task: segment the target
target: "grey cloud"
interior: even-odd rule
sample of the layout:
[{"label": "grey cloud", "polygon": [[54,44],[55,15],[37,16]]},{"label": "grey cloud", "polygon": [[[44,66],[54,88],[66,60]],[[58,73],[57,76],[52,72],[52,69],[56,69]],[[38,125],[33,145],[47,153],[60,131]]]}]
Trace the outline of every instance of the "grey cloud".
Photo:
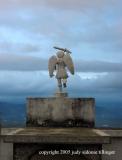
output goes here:
[{"label": "grey cloud", "polygon": [[[85,43],[89,44],[94,47],[96,44],[96,48],[99,50],[115,52],[115,51],[120,52],[122,48],[121,47],[121,40],[122,36],[121,31],[118,31],[117,27],[109,26],[105,21],[104,14],[108,15],[107,14],[106,7],[112,7],[110,8],[118,13],[118,7],[121,6],[121,1],[117,0],[118,1],[110,0],[106,1],[106,0],[101,1],[95,0],[91,1],[87,0],[86,1],[76,0],[59,1],[53,0],[35,0],[37,1],[29,0],[24,0],[18,1],[6,0],[6,3],[1,1],[1,6],[3,5],[4,7],[10,4],[10,6],[18,6],[20,9],[14,8],[11,13],[8,9],[3,15],[2,13],[0,21],[1,25],[14,28],[20,30],[20,31],[25,30],[26,32],[33,33],[33,36],[30,38],[37,37],[39,35],[43,35],[45,39],[56,41],[63,44],[67,46],[71,46],[75,47],[77,45],[85,42]],[[89,13],[79,13],[79,11],[75,12],[68,12],[68,10],[63,11],[58,9],[58,18],[55,9],[60,8],[78,8],[81,10],[86,7],[89,11],[93,7],[99,10],[93,14]],[[72,28],[77,28],[79,25],[78,33],[72,31]],[[100,13],[99,7],[104,8],[104,13]],[[34,10],[34,6],[40,7],[38,8],[40,9]],[[82,24],[82,19],[87,19]],[[50,10],[50,6],[54,8],[54,10]],[[24,9],[25,6],[29,8],[30,9]],[[42,6],[46,6],[45,10],[44,10]],[[88,32],[83,32],[84,28]],[[117,6],[116,10],[113,9]],[[41,15],[43,10],[43,16]],[[97,17],[96,16],[97,13]]]},{"label": "grey cloud", "polygon": [[35,52],[33,53],[41,51],[40,50],[40,46],[31,44],[27,44],[25,45],[23,47],[23,44],[19,51],[22,52],[30,53],[31,52]]},{"label": "grey cloud", "polygon": [[119,28],[117,27],[120,27],[120,24],[116,24],[116,23],[113,25],[109,26],[103,21],[105,20],[100,20],[100,22],[98,24],[95,22],[90,25],[91,26],[93,27],[89,28],[91,27],[86,28],[88,29],[88,33],[86,34],[80,34],[81,36],[81,38],[79,38],[79,41],[87,43],[93,45],[91,46],[96,46],[96,48],[102,49],[104,51],[108,51],[108,50],[112,52],[112,51],[114,52],[121,51],[122,49],[121,41],[122,37],[122,31],[117,29]]},{"label": "grey cloud", "polygon": [[0,54],[0,70],[7,70],[12,71],[10,70],[26,71],[30,71],[43,70],[47,70],[47,60],[35,57],[27,56],[22,56],[11,54]]},{"label": "grey cloud", "polygon": [[20,53],[24,52],[25,54],[25,52],[28,53],[35,52],[39,52],[40,50],[40,46],[38,44],[34,44],[36,45],[29,43],[31,44],[27,43],[16,43],[18,42],[14,43],[5,41],[3,42],[1,42],[0,45],[0,50],[12,52],[13,50]]},{"label": "grey cloud", "polygon": [[[74,80],[74,84],[73,82],[73,76],[72,79],[70,81],[70,85],[72,82],[74,86],[75,83],[75,85],[77,85],[72,88],[77,88],[78,91],[78,84],[82,84],[80,86],[83,91],[92,91],[90,90],[95,91],[109,91],[109,92],[113,91],[115,92],[117,90],[121,91],[122,89],[122,80],[121,82],[122,76],[122,72],[117,72],[119,73],[114,72],[110,72],[112,73],[109,73],[105,75],[99,76],[95,79],[82,79],[82,75],[80,79],[80,77],[76,75],[75,79]],[[81,82],[77,84],[76,83],[76,81]],[[121,93],[122,95],[122,92]]]},{"label": "grey cloud", "polygon": [[122,72],[117,72],[119,73],[109,73],[109,74],[105,76],[100,79],[99,78],[99,82],[97,79],[97,85],[98,87],[100,83],[101,84],[100,87],[103,88],[115,89],[122,90],[122,79],[121,81],[122,77]]},{"label": "grey cloud", "polygon": [[79,10],[86,8],[93,8],[100,9],[106,7],[106,5],[110,5],[114,6],[118,5],[118,3],[122,2],[119,0],[106,0],[108,1],[104,0],[91,0],[93,1],[88,0],[82,1],[84,0],[66,0],[68,1],[64,0],[60,1],[54,0],[40,0],[42,1],[38,0],[34,0],[36,1],[30,0],[20,0],[16,1],[10,0],[4,0],[6,1],[1,1],[1,7],[6,8],[17,6],[25,6],[27,7],[34,6],[38,7],[42,5],[42,6],[46,6],[44,5],[51,7],[59,8],[64,9],[81,9]]},{"label": "grey cloud", "polygon": [[[9,71],[3,72],[1,70],[0,75],[0,94],[1,98],[5,96],[31,96],[52,96],[55,92],[56,91],[57,83],[55,78],[49,78],[48,74],[46,74],[42,72],[20,72],[16,71],[8,72]],[[99,95],[100,93],[101,97],[103,97],[105,93],[105,96],[122,95],[121,91],[122,89],[122,84],[121,80],[122,76],[122,72],[118,73],[113,73],[103,76],[98,77],[98,79],[92,79],[90,80],[82,79],[76,74],[68,79],[68,88],[67,88],[69,95],[77,95],[81,96],[87,95],[85,96]]]},{"label": "grey cloud", "polygon": [[109,62],[105,61],[107,62],[103,61],[85,61],[81,60],[80,62],[79,60],[75,62],[76,70],[76,71],[85,72],[118,72],[122,71],[122,63]]},{"label": "grey cloud", "polygon": [[86,1],[82,0],[71,0],[73,1],[67,0],[68,1],[63,0],[58,2],[59,1],[53,0],[48,0],[44,2],[47,4],[53,6],[57,6],[63,8],[61,7],[72,8],[74,9],[75,7],[76,9],[79,8],[92,8],[90,7],[97,8],[98,6],[98,9],[102,7],[104,7],[109,4],[110,6],[110,4],[115,5],[119,2],[121,1],[117,0],[118,1],[110,0],[107,1],[105,0],[100,1],[102,0],[95,0],[89,1],[91,0],[84,0]]},{"label": "grey cloud", "polygon": [[[0,54],[0,70],[8,70],[13,71],[11,70],[20,71],[37,71],[42,70],[46,71],[48,68],[48,59],[45,59],[37,57],[27,56],[23,56],[11,54]],[[74,62],[76,72],[121,72],[122,70],[122,63],[107,62],[101,61],[89,61],[79,60],[75,59]]]},{"label": "grey cloud", "polygon": [[[37,52],[45,50],[49,47],[45,45],[51,43],[50,47],[55,43],[61,46],[65,46],[69,48],[77,48],[78,51],[85,46],[83,52],[87,52],[89,50],[90,53],[95,53],[93,57],[95,57],[96,54],[101,56],[101,52],[106,52],[102,54],[105,60],[106,55],[112,56],[118,60],[121,56],[121,55],[117,57],[116,54],[121,53],[122,49],[121,41],[122,37],[121,30],[117,27],[122,28],[120,23],[117,22],[121,20],[121,11],[114,22],[114,19],[109,22],[107,18],[108,14],[109,8],[117,14],[119,9],[114,7],[119,7],[121,3],[120,1],[100,1],[96,0],[92,1],[87,0],[85,1],[77,0],[69,1],[43,0],[38,0],[34,1],[26,0],[17,1],[7,0],[0,3],[2,7],[3,4],[3,8],[10,5],[7,10],[3,11],[4,13],[3,15],[1,10],[0,22],[1,26],[6,28],[5,32],[9,28],[13,28],[9,32],[13,33],[13,36],[19,36],[14,34],[16,30],[22,35],[21,39],[23,40],[22,48],[19,43],[11,44],[11,37],[10,39],[6,36],[1,37],[1,39],[5,39],[8,43],[4,48],[5,52],[16,53],[21,52],[22,54],[28,52],[28,53],[33,52]],[[33,45],[32,41],[32,46],[24,45],[26,37],[31,41],[34,39],[37,45]],[[91,11],[91,8],[98,8],[97,13],[96,11],[88,12],[81,12],[82,8],[86,8]],[[104,8],[104,12],[99,11],[99,7]],[[9,10],[13,5],[14,9]],[[37,5],[38,9],[34,10]],[[109,18],[113,18],[111,14]],[[12,46],[13,50],[10,50]],[[120,68],[119,66],[114,68]],[[68,11],[72,8],[73,10]],[[111,65],[115,66],[114,64],[110,64]],[[77,7],[80,9],[78,11]],[[64,8],[67,10],[62,10]],[[40,44],[41,48],[38,46]],[[3,46],[3,43],[0,45]],[[97,53],[93,52],[96,51]]]},{"label": "grey cloud", "polygon": [[11,72],[7,71],[5,72],[1,71],[0,74],[0,95],[4,97],[5,96],[29,96],[43,94],[48,94],[48,90],[50,93],[55,87],[55,82],[54,80],[49,78],[49,76],[44,74],[44,73],[37,71],[39,72],[29,72],[13,71]]}]

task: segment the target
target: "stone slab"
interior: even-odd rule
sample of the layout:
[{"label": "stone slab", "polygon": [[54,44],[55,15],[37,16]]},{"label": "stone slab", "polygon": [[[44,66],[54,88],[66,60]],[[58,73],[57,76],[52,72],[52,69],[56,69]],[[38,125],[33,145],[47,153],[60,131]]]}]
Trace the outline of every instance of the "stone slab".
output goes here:
[{"label": "stone slab", "polygon": [[4,143],[3,139],[4,138],[0,137],[0,160],[13,160],[13,143]]},{"label": "stone slab", "polygon": [[100,150],[112,152],[115,151],[115,154],[107,155],[109,154],[103,154],[102,156],[94,155],[85,155],[78,156],[74,156],[70,157],[66,155],[62,157],[61,155],[46,157],[49,159],[55,159],[53,160],[62,159],[68,159],[77,160],[84,159],[82,160],[88,159],[101,160],[121,160],[122,154],[121,155],[122,141],[122,129],[107,129],[78,128],[72,127],[74,128],[58,128],[42,127],[32,128],[28,127],[30,128],[2,128],[1,133],[2,133],[0,141],[0,154],[0,159],[5,160],[12,159],[16,160],[21,159],[21,160],[25,160],[32,159],[30,160],[39,159],[45,160],[45,156],[43,157],[38,154],[38,151],[43,150],[63,150],[88,150],[95,151]]},{"label": "stone slab", "polygon": [[97,144],[110,143],[110,141],[109,136],[103,136],[97,132],[93,129],[85,128],[53,128],[39,127],[37,128],[29,128],[17,129],[16,131],[1,135],[3,136],[4,142],[11,143],[58,143],[75,144]]},{"label": "stone slab", "polygon": [[28,98],[27,101],[27,118],[26,125],[30,127],[35,127],[39,126],[48,127],[82,127],[94,127],[95,123],[95,99],[93,98],[77,98],[59,97],[53,97],[49,98]]},{"label": "stone slab", "polygon": [[55,97],[68,97],[68,93],[66,92],[56,92],[55,95]]}]

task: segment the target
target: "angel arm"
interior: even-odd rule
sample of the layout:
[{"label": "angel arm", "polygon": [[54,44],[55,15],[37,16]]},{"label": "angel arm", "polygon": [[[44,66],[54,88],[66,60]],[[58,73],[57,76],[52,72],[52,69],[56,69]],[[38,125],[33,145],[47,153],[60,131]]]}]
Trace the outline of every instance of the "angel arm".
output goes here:
[{"label": "angel arm", "polygon": [[52,56],[52,58],[51,56],[48,62],[48,69],[50,77],[54,76],[53,75],[53,73],[56,68],[57,60],[56,56]]}]

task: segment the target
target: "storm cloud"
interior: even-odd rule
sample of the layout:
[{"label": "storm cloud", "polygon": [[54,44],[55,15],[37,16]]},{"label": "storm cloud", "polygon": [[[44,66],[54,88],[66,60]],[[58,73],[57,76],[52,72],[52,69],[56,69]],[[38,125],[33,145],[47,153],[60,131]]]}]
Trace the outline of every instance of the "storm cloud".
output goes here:
[{"label": "storm cloud", "polygon": [[16,1],[10,0],[4,0],[6,1],[1,1],[1,7],[7,8],[9,6],[27,6],[25,7],[30,6],[28,7],[33,6],[50,6],[58,8],[56,7],[58,7],[62,9],[62,8],[71,9],[75,10],[74,9],[92,8],[95,8],[100,7],[98,8],[103,8],[109,5],[113,6],[113,7],[117,6],[122,2],[119,0],[106,0],[108,1],[104,0],[91,0],[93,1],[88,0],[84,1],[80,0],[74,0],[70,1],[70,0],[65,1],[65,0],[60,1],[52,0],[34,0],[36,1],[30,0],[20,0]]},{"label": "storm cloud", "polygon": [[[94,96],[99,93],[101,97],[107,97],[113,94],[116,98],[121,96],[122,82],[121,83],[122,74],[122,21],[122,12],[121,8],[122,4],[121,0],[85,0],[87,1],[79,0],[65,0],[60,1],[54,0],[3,0],[5,1],[0,0],[0,94],[2,98],[5,96],[11,96],[15,97],[16,95],[20,96],[52,94],[56,87],[55,79],[50,79],[47,72],[48,60],[50,56],[54,55],[56,51],[53,48],[53,46],[66,47],[72,51],[72,56],[74,61],[76,74],[68,79],[68,91],[73,94],[85,95],[87,96],[94,93]],[[83,78],[83,73],[86,73],[86,79]],[[76,83],[79,82],[79,85]]]},{"label": "storm cloud", "polygon": [[[46,72],[34,71],[36,72],[21,72],[11,71],[13,72],[6,71],[2,72],[1,70],[0,75],[0,89],[1,87],[0,93],[0,97],[1,101],[4,97],[17,98],[22,98],[23,96],[23,101],[26,97],[33,96],[38,96],[36,97],[42,96],[40,97],[47,96],[53,96],[55,92],[57,89],[57,82],[55,78],[49,78],[48,73]],[[80,77],[78,73],[74,76],[70,76],[68,80],[68,86],[67,90],[69,94],[69,96],[93,96],[97,97],[100,96],[100,98],[109,98],[114,96],[115,99],[117,99],[121,100],[122,92],[121,93],[122,87],[121,79],[122,77],[122,72],[120,73],[110,73],[106,75],[101,76],[97,76],[97,78],[95,79],[83,79],[81,75]]]},{"label": "storm cloud", "polygon": [[[22,56],[14,54],[0,54],[0,70],[18,71],[47,71],[48,69],[48,59],[40,58],[41,57],[27,56]],[[103,61],[89,61],[74,59],[75,71],[78,72],[112,72],[122,72],[122,63],[111,62]]]},{"label": "storm cloud", "polygon": [[[49,55],[52,51],[50,48],[55,45],[71,48],[74,54],[79,57],[85,59],[94,59],[103,60],[108,59],[111,61],[117,61],[122,59],[122,55],[121,53],[122,49],[121,44],[122,34],[122,24],[121,1],[119,0],[116,1],[112,0],[105,1],[107,0],[95,0],[91,1],[87,0],[86,1],[78,0],[67,1],[45,0],[37,0],[33,1],[27,0],[21,0],[16,1],[10,0],[6,0],[4,1],[0,1],[1,10],[0,13],[0,23],[1,25],[0,30],[0,34],[1,38],[0,40],[1,52],[7,53],[11,52],[19,54],[28,53],[32,55],[36,54],[42,56],[42,54]],[[82,56],[79,52],[83,52]]]}]

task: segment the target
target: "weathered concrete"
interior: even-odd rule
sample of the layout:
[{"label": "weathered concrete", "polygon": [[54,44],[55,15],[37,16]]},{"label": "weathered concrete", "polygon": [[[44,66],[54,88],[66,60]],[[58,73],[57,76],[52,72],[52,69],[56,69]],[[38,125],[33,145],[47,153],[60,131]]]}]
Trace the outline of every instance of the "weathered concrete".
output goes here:
[{"label": "weathered concrete", "polygon": [[98,144],[109,143],[110,141],[109,137],[107,135],[103,135],[103,136],[98,133],[93,129],[85,128],[50,128],[44,127],[30,128],[31,127],[27,128],[19,129],[15,130],[14,135],[13,132],[7,134],[5,137],[3,136],[4,141],[8,143],[8,142],[11,143],[58,143],[75,144]]},{"label": "weathered concrete", "polygon": [[107,129],[109,130],[104,130],[105,133],[109,134],[109,135],[111,138],[110,143],[106,144],[103,144],[102,146],[103,152],[105,151],[109,151],[110,154],[109,155],[104,153],[102,156],[102,160],[121,160],[122,158],[122,130],[117,130]]},{"label": "weathered concrete", "polygon": [[13,143],[4,143],[4,142],[1,136],[0,138],[0,160],[13,160]]},{"label": "weathered concrete", "polygon": [[[30,160],[41,158],[42,160],[46,158],[45,157],[39,156],[38,151],[44,150],[48,151],[53,150],[63,150],[61,149],[68,150],[85,150],[94,151],[98,152],[101,151],[105,154],[86,155],[76,156],[69,157],[68,155],[65,155],[61,158],[65,160],[65,159],[80,160],[82,156],[83,160],[89,159],[100,160],[102,156],[102,160],[121,160],[122,154],[121,150],[122,146],[122,130],[114,130],[110,129],[106,130],[100,129],[78,128],[72,127],[74,128],[57,128],[41,127],[33,128],[27,127],[29,128],[12,128],[2,129],[1,141],[0,145],[2,146],[0,149],[2,149],[0,156],[0,160],[12,160],[13,156],[15,160],[28,160],[28,156]],[[60,159],[61,155],[54,157],[56,156],[49,156],[49,159],[53,158],[54,160],[56,159]]]},{"label": "weathered concrete", "polygon": [[95,99],[93,98],[77,98],[59,97],[55,97],[51,98],[28,98],[27,101],[27,126],[54,126],[63,127],[61,126],[69,127],[76,126],[74,127],[82,126],[89,127],[93,127],[95,122]]},{"label": "weathered concrete", "polygon": [[[5,144],[12,143],[13,143],[14,155],[13,154],[14,160],[25,160],[32,159],[29,157],[32,157],[36,159],[45,159],[45,157],[39,156],[38,151],[43,150],[49,151],[52,150],[58,150],[56,151],[65,150],[73,150],[73,151],[78,149],[81,150],[98,150],[102,148],[102,144],[105,143],[109,143],[109,137],[102,136],[97,133],[94,129],[84,128],[74,128],[76,127],[70,128],[53,128],[41,127],[33,128],[27,127],[29,128],[7,129],[3,129],[2,134],[2,138]],[[80,160],[83,155],[79,157],[78,155],[72,156],[64,154],[63,156],[59,155],[55,156],[49,155],[48,158],[51,159],[60,159],[61,156],[63,160],[64,159]],[[95,160],[102,160],[100,159],[101,155],[95,155]],[[92,155],[86,155],[85,159],[90,156]]]},{"label": "weathered concrete", "polygon": [[55,95],[55,97],[68,97],[68,93],[66,92],[56,92]]}]

